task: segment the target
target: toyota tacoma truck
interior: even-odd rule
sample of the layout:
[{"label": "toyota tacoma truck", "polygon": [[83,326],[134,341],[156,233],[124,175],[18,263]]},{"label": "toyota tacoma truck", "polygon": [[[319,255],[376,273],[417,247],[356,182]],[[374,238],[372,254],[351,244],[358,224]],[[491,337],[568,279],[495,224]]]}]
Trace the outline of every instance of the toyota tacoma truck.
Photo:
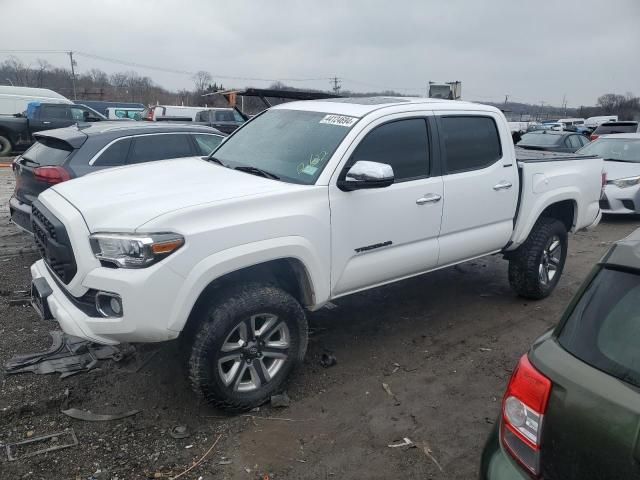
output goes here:
[{"label": "toyota tacoma truck", "polygon": [[509,261],[508,280],[519,295],[536,300],[548,296],[558,283],[566,260],[567,234],[599,223],[599,199],[603,188],[602,158],[526,151],[516,153],[505,116],[495,107],[457,101],[379,97],[295,102],[276,106],[249,120],[208,156],[115,168],[54,186],[42,193],[34,204],[31,218],[35,241],[43,258],[31,266],[33,304],[43,318],[57,320],[64,332],[100,343],[159,342],[181,337],[187,342],[189,377],[195,391],[215,406],[233,411],[250,410],[283,389],[288,376],[305,355],[308,329],[305,312],[317,310],[333,299],[487,255],[500,254]]}]

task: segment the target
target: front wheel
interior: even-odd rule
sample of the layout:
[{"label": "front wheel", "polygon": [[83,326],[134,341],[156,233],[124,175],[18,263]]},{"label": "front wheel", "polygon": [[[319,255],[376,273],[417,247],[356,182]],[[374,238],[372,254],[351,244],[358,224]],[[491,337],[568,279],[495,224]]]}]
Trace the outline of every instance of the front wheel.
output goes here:
[{"label": "front wheel", "polygon": [[189,363],[190,379],[194,390],[210,404],[225,410],[235,412],[247,411],[264,403],[273,395],[282,391],[292,371],[303,359],[306,351],[308,336],[308,327],[303,308],[290,294],[274,286],[253,284],[224,292],[211,304],[206,318],[202,319],[192,347]]},{"label": "front wheel", "polygon": [[543,217],[537,221],[525,242],[509,256],[509,281],[513,289],[522,297],[532,299],[541,299],[546,297],[553,291],[561,276],[566,259],[567,251],[567,230],[563,223],[553,218]]}]

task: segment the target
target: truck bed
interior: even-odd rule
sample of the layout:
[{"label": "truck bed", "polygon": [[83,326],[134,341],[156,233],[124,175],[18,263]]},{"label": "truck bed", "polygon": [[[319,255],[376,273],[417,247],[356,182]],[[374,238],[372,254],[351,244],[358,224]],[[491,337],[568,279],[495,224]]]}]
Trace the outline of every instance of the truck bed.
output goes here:
[{"label": "truck bed", "polygon": [[521,148],[516,146],[515,148],[516,158],[518,162],[530,163],[551,161],[574,160],[583,160],[597,158],[593,156],[578,155],[574,153],[570,153],[554,152]]}]

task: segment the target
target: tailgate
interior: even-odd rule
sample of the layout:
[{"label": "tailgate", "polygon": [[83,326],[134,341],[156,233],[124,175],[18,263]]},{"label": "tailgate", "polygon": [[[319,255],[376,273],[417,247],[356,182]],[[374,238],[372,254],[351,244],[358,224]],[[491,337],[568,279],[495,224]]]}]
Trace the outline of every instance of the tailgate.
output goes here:
[{"label": "tailgate", "polygon": [[574,230],[579,230],[590,226],[597,220],[600,211],[599,204],[602,188],[603,159],[595,157],[583,157],[558,153],[527,151],[527,159],[521,159],[522,149],[518,149],[518,165],[521,182],[519,204],[512,240],[514,248],[525,241],[534,224],[547,206],[563,201],[570,202],[578,209],[574,218]]},{"label": "tailgate", "polygon": [[542,477],[549,480],[623,479],[627,480],[640,479],[640,453],[637,436],[640,425],[640,393],[628,385],[582,362],[568,353],[553,340],[548,340],[532,353],[531,360],[538,369],[552,380],[553,387],[543,425],[541,448]]}]

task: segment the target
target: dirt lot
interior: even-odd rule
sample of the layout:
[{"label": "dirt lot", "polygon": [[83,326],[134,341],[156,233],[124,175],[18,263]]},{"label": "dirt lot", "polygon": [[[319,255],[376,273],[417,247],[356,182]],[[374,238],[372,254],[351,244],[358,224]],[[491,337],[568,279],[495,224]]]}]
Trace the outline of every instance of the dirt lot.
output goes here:
[{"label": "dirt lot", "polygon": [[[266,473],[272,479],[383,479],[396,478],[475,479],[482,445],[499,411],[499,400],[516,360],[536,337],[553,326],[585,275],[611,242],[625,236],[640,225],[639,219],[606,219],[595,231],[572,236],[565,274],[552,297],[540,302],[525,302],[509,291],[505,261],[495,256],[339,300],[336,308],[309,315],[313,331],[306,363],[290,384],[291,407],[284,409],[264,407],[250,415],[230,417],[197,402],[184,378],[178,342],[164,344],[148,364],[133,374],[137,361],[102,364],[100,369],[61,380],[56,375],[40,376],[29,374],[0,377],[0,445],[74,428],[79,446],[11,462],[0,448],[0,479],[107,479],[170,478],[186,469],[220,439],[203,463],[180,479],[262,479]],[[28,239],[8,223],[6,205],[12,182],[8,169],[0,169],[0,360],[2,364],[14,354],[37,351],[49,345],[48,333],[56,324],[41,322],[29,306],[9,306],[12,292],[29,288],[29,266],[36,258]],[[78,421],[59,413],[68,388],[68,406],[106,414],[139,408],[142,412],[125,420],[96,423]],[[430,448],[442,471],[421,449],[387,448],[404,437]],[[175,425],[186,425],[192,434],[186,439],[173,439],[168,433]],[[338,364],[325,370],[318,361],[326,351],[336,356]],[[395,398],[383,390],[382,383],[387,383]]]}]

